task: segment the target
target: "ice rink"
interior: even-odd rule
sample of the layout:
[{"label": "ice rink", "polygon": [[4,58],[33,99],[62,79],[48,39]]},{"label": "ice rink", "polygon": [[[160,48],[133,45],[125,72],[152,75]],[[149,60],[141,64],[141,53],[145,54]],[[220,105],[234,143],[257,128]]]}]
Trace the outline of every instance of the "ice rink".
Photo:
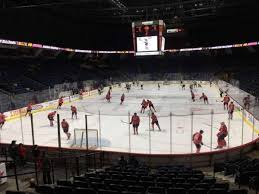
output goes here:
[{"label": "ice rink", "polygon": [[[221,122],[224,121],[229,129],[229,136],[225,139],[229,143],[226,148],[233,147],[247,143],[253,140],[257,135],[250,124],[242,118],[242,113],[239,111],[235,111],[233,119],[229,121],[227,111],[223,109],[218,87],[216,85],[202,84],[202,88],[194,88],[194,92],[196,96],[196,101],[192,102],[188,83],[183,91],[180,84],[163,85],[161,81],[161,88],[158,90],[157,84],[145,84],[142,91],[139,86],[132,86],[131,90],[127,92],[124,85],[121,87],[113,88],[111,103],[108,103],[105,99],[106,91],[101,95],[86,97],[82,100],[77,100],[73,102],[65,104],[58,112],[60,119],[66,119],[70,125],[71,138],[69,141],[61,129],[61,143],[62,147],[69,148],[76,142],[75,147],[80,145],[82,132],[77,130],[75,139],[74,134],[74,128],[85,129],[85,115],[88,115],[88,128],[98,130],[98,146],[96,149],[137,153],[168,154],[178,154],[195,152],[195,147],[192,143],[192,134],[200,130],[204,130],[203,141],[205,145],[201,148],[201,152],[214,151],[217,144],[217,134]],[[58,142],[57,123],[55,122],[54,127],[50,127],[47,117],[48,113],[57,109],[54,109],[33,113],[33,119],[35,138],[35,144],[45,146],[58,147]],[[8,121],[0,132],[1,134],[1,143],[9,143],[13,140],[17,140],[17,143],[32,144],[31,120],[29,116],[24,117]],[[143,99],[148,99],[152,101],[157,111],[156,114],[162,129],[161,133],[156,127],[154,131],[151,130],[149,115],[147,110],[144,114],[140,114],[141,103]],[[140,117],[139,135],[133,135],[133,128],[126,123],[135,111]],[[96,133],[89,131],[89,146],[95,145],[97,141]],[[70,105],[75,105],[78,110],[78,119],[71,119]],[[199,98],[203,92],[209,97],[209,105],[204,104]],[[125,101],[123,105],[120,105],[120,97],[123,92],[125,95]],[[82,149],[85,149],[85,133],[83,136]]]}]

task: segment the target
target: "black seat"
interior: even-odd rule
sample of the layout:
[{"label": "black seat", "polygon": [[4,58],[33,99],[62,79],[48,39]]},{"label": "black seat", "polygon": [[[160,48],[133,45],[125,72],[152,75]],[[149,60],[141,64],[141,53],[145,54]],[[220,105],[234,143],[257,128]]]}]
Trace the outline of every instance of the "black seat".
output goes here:
[{"label": "black seat", "polygon": [[147,190],[148,187],[152,187],[155,186],[155,183],[151,181],[140,181],[139,183],[145,187]]},{"label": "black seat", "polygon": [[94,189],[90,188],[76,188],[74,193],[77,194],[96,194],[97,193]]},{"label": "black seat", "polygon": [[204,183],[206,183],[211,184],[211,185],[216,183],[216,179],[211,177],[203,177],[205,178],[201,181]]},{"label": "black seat", "polygon": [[98,189],[98,194],[119,194],[121,193],[117,191],[107,190],[100,189],[99,191]]},{"label": "black seat", "polygon": [[167,189],[168,188],[173,187],[173,184],[170,182],[157,182],[157,186],[159,187],[163,187]]},{"label": "black seat", "polygon": [[172,178],[172,182],[175,183],[183,183],[187,181],[183,178]]},{"label": "black seat", "polygon": [[129,187],[128,185],[128,191],[142,193],[140,194],[144,194],[146,191],[145,187],[141,186],[130,185]]},{"label": "black seat", "polygon": [[71,181],[62,179],[58,179],[60,180],[57,180],[57,185],[66,186],[71,186],[72,185]]},{"label": "black seat", "polygon": [[124,185],[118,184],[110,184],[109,187],[110,190],[119,191],[126,191],[126,187]]},{"label": "black seat", "polygon": [[225,194],[228,192],[224,189],[214,188],[212,189],[210,189],[208,193],[209,194]]},{"label": "black seat", "polygon": [[62,186],[57,186],[59,185],[55,186],[55,193],[58,194],[71,194],[73,190],[72,187]]},{"label": "black seat", "polygon": [[124,191],[123,190],[122,194],[142,194],[137,192]]},{"label": "black seat", "polygon": [[97,190],[102,189],[106,190],[104,189],[106,189],[106,185],[103,183],[97,182],[93,182],[90,184],[93,189],[97,191]]},{"label": "black seat", "polygon": [[131,185],[135,185],[136,183],[136,181],[131,181],[133,180],[129,181],[131,180],[122,180],[121,183],[123,185],[127,187],[127,186]]},{"label": "black seat", "polygon": [[53,185],[49,185],[45,184],[46,185],[36,185],[35,190],[37,193],[44,194],[54,194],[54,186]]},{"label": "black seat", "polygon": [[225,183],[215,183],[213,187],[216,188],[228,190],[229,188],[229,183],[227,182],[223,182]]},{"label": "black seat", "polygon": [[195,188],[202,188],[208,190],[211,188],[211,185],[207,183],[197,183],[195,186]]},{"label": "black seat", "polygon": [[188,192],[183,188],[170,188],[167,190],[167,194],[185,194]]},{"label": "black seat", "polygon": [[157,177],[157,182],[168,182],[169,180],[169,178],[167,177]]},{"label": "black seat", "polygon": [[154,177],[150,176],[143,176],[139,179],[142,181],[154,181]]},{"label": "black seat", "polygon": [[177,183],[176,182],[175,187],[179,188],[183,188],[187,190],[189,190],[193,185],[189,183]]},{"label": "black seat", "polygon": [[88,188],[89,187],[88,182],[78,181],[74,181],[73,184],[74,188],[75,187]]},{"label": "black seat", "polygon": [[165,194],[165,188],[161,187],[148,187],[147,192],[149,194]]},{"label": "black seat", "polygon": [[201,179],[197,178],[190,178],[186,180],[188,181],[187,182],[194,185],[195,184],[202,182],[201,181]]},{"label": "black seat", "polygon": [[237,189],[235,190],[231,190],[230,189],[229,194],[246,194],[249,192],[245,189]]},{"label": "black seat", "polygon": [[19,191],[8,191],[10,190],[6,191],[6,194],[27,194],[25,192]]},{"label": "black seat", "polygon": [[207,189],[199,188],[193,188],[189,190],[189,194],[207,194],[208,190]]}]

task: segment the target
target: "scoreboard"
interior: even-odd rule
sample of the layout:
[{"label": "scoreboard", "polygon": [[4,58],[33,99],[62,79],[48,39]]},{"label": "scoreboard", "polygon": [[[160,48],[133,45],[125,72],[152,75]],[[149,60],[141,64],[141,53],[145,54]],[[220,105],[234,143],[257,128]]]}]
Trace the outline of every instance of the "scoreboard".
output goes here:
[{"label": "scoreboard", "polygon": [[134,22],[132,24],[133,44],[134,46],[135,56],[157,55],[162,55],[164,50],[165,43],[165,39],[163,36],[163,34],[165,30],[165,25],[163,21],[164,20],[157,20],[155,21]]}]

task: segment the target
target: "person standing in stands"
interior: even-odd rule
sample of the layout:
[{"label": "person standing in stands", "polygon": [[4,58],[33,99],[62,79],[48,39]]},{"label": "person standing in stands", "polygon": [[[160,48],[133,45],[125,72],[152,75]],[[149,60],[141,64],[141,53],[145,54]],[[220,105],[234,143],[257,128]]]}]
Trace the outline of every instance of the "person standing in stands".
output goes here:
[{"label": "person standing in stands", "polygon": [[8,149],[10,157],[14,160],[12,161],[16,161],[18,156],[18,148],[16,142],[16,140],[12,140],[11,144],[9,145],[9,149]]}]

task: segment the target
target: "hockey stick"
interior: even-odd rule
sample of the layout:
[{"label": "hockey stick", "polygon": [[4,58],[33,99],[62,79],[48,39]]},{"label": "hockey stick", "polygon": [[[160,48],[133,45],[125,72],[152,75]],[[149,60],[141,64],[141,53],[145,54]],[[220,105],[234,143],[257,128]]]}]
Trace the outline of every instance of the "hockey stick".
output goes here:
[{"label": "hockey stick", "polygon": [[208,148],[214,149],[216,149],[212,147],[205,144],[202,145]]},{"label": "hockey stick", "polygon": [[121,120],[121,122],[127,124],[131,124],[125,121]]}]

